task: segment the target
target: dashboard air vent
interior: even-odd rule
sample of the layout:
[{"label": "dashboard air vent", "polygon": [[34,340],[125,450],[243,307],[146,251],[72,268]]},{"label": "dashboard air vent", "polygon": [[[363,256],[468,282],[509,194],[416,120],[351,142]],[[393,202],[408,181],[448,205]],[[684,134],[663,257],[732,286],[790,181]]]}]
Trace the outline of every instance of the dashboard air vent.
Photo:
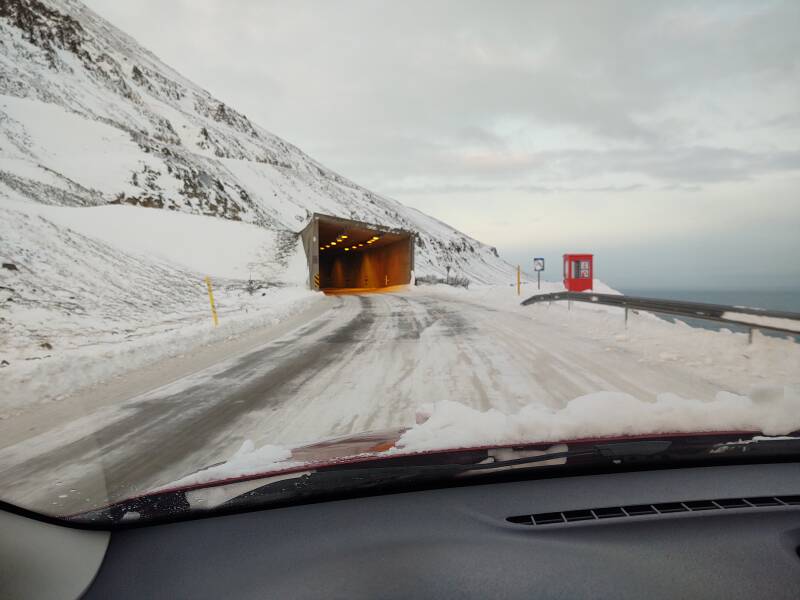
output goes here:
[{"label": "dashboard air vent", "polygon": [[536,526],[558,524],[648,515],[655,515],[682,512],[693,512],[715,510],[745,509],[749,508],[800,505],[800,495],[778,496],[697,500],[661,503],[585,509],[559,512],[539,513],[509,517],[506,520],[512,523]]}]

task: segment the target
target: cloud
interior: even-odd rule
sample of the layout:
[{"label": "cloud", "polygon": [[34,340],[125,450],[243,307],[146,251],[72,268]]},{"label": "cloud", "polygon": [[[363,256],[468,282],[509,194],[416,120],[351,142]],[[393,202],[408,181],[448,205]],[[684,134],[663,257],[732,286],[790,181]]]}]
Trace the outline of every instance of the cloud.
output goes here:
[{"label": "cloud", "polygon": [[[662,184],[659,189],[682,191],[699,189],[702,184],[742,181],[764,174],[800,170],[800,151],[780,152],[749,152],[735,149],[699,146],[699,147],[591,150],[575,149],[529,153],[511,152],[503,150],[460,153],[434,159],[440,162],[432,165],[440,173],[448,173],[447,181],[435,177],[421,178],[401,178],[384,184],[385,191],[396,194],[408,192],[457,193],[484,192],[494,190],[515,190],[541,193],[567,191],[576,192],[622,192],[640,190],[649,186],[641,180]],[[580,181],[602,178],[614,178],[618,183],[600,185],[580,185]]]},{"label": "cloud", "polygon": [[[709,183],[744,180],[761,174],[779,171],[788,171],[800,169],[800,151],[784,152],[750,152],[727,148],[697,146],[691,147],[639,150],[619,150],[597,151],[576,150],[552,153],[547,162],[557,164],[565,177],[574,176],[579,173],[587,176],[608,173],[623,175],[633,173],[647,176],[660,181],[675,183]],[[541,155],[534,162],[541,165]]]},{"label": "cloud", "polygon": [[[234,8],[219,0],[184,0],[172,3],[142,0],[133,9],[113,0],[89,0],[89,4],[156,49],[158,54],[237,106],[243,105],[255,120],[305,147],[322,147],[334,163],[340,160],[328,140],[359,140],[349,151],[366,148],[390,161],[399,153],[381,142],[394,136],[407,136],[423,145],[445,141],[495,147],[507,142],[491,128],[499,121],[513,119],[525,124],[520,133],[529,138],[546,129],[573,128],[611,144],[620,142],[656,144],[673,135],[674,121],[657,122],[647,118],[667,106],[741,77],[741,92],[756,80],[766,98],[777,84],[797,76],[800,39],[794,28],[800,17],[799,3],[700,2],[684,4],[626,2],[558,3],[508,1],[500,9],[491,3],[413,1],[376,6],[369,2],[270,2],[239,0]],[[163,15],[180,26],[165,36],[152,25],[151,15]],[[692,124],[693,114],[682,114],[682,121]]]},{"label": "cloud", "polygon": [[505,186],[501,183],[465,183],[459,184],[412,182],[401,182],[387,190],[389,194],[403,194],[407,193],[418,194],[422,193],[441,194],[472,194],[477,193],[484,194],[492,192],[503,191],[525,192],[531,194],[576,193],[623,193],[647,189],[645,184],[637,183],[626,185],[611,185],[591,187],[567,187],[518,184]]},{"label": "cloud", "polygon": [[[526,239],[526,223],[519,219],[502,229],[484,225],[507,220],[498,211],[524,213],[532,203],[560,202],[565,197],[585,205],[608,208],[607,198],[623,198],[641,213],[638,223],[625,223],[626,211],[619,209],[614,235],[643,221],[665,236],[681,230],[680,214],[665,224],[661,207],[702,201],[722,192],[740,203],[762,204],[761,191],[747,198],[747,191],[780,188],[783,197],[796,198],[800,187],[800,113],[796,110],[800,89],[800,2],[732,0],[667,3],[611,0],[554,2],[453,0],[377,3],[366,0],[315,1],[213,0],[141,0],[134,4],[108,0],[86,0],[89,5],[151,48],[158,56],[251,118],[352,180],[449,221],[495,246],[505,239]],[[685,228],[708,228],[725,222],[716,209],[686,217]],[[778,220],[796,220],[797,202],[776,206]],[[779,253],[780,247],[767,236],[759,242]],[[503,208],[485,199],[505,198]],[[169,25],[169,36],[153,23]]]},{"label": "cloud", "polygon": [[788,113],[766,120],[763,125],[767,127],[786,128],[796,129],[800,127],[800,112],[794,112],[792,113]]}]

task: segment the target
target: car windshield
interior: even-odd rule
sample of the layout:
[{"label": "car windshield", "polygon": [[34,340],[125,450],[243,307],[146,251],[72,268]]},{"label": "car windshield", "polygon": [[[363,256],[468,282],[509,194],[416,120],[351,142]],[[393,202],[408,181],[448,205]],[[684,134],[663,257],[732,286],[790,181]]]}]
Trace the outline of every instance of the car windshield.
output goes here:
[{"label": "car windshield", "polygon": [[[298,2],[3,0],[0,14],[0,502],[43,515],[66,518],[177,490],[201,491],[255,480],[309,476],[305,492],[353,489],[420,478],[432,483],[487,464],[562,469],[578,460],[587,468],[613,457],[683,451],[686,437],[707,456],[735,455],[743,447],[794,453],[798,446],[763,443],[800,438],[800,35],[800,3],[752,3]],[[650,440],[656,446],[597,446],[610,441]],[[280,499],[290,502],[301,494],[285,486]]]}]

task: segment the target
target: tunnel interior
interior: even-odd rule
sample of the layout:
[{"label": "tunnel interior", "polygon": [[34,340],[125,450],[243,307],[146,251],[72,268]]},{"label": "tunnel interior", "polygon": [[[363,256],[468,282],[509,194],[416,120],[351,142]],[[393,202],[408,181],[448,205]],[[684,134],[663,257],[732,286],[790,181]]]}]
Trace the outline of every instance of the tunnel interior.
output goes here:
[{"label": "tunnel interior", "polygon": [[319,288],[325,290],[350,289],[372,289],[410,283],[413,266],[413,240],[410,232],[380,227],[359,222],[336,218],[317,216],[317,239]]}]

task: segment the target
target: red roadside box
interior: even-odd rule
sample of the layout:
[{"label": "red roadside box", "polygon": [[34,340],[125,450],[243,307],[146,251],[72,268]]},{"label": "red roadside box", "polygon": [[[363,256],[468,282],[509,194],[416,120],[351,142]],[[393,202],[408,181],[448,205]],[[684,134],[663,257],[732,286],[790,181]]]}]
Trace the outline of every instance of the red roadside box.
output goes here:
[{"label": "red roadside box", "polygon": [[577,292],[587,290],[591,290],[593,286],[593,254],[563,254],[564,287],[569,291]]}]

